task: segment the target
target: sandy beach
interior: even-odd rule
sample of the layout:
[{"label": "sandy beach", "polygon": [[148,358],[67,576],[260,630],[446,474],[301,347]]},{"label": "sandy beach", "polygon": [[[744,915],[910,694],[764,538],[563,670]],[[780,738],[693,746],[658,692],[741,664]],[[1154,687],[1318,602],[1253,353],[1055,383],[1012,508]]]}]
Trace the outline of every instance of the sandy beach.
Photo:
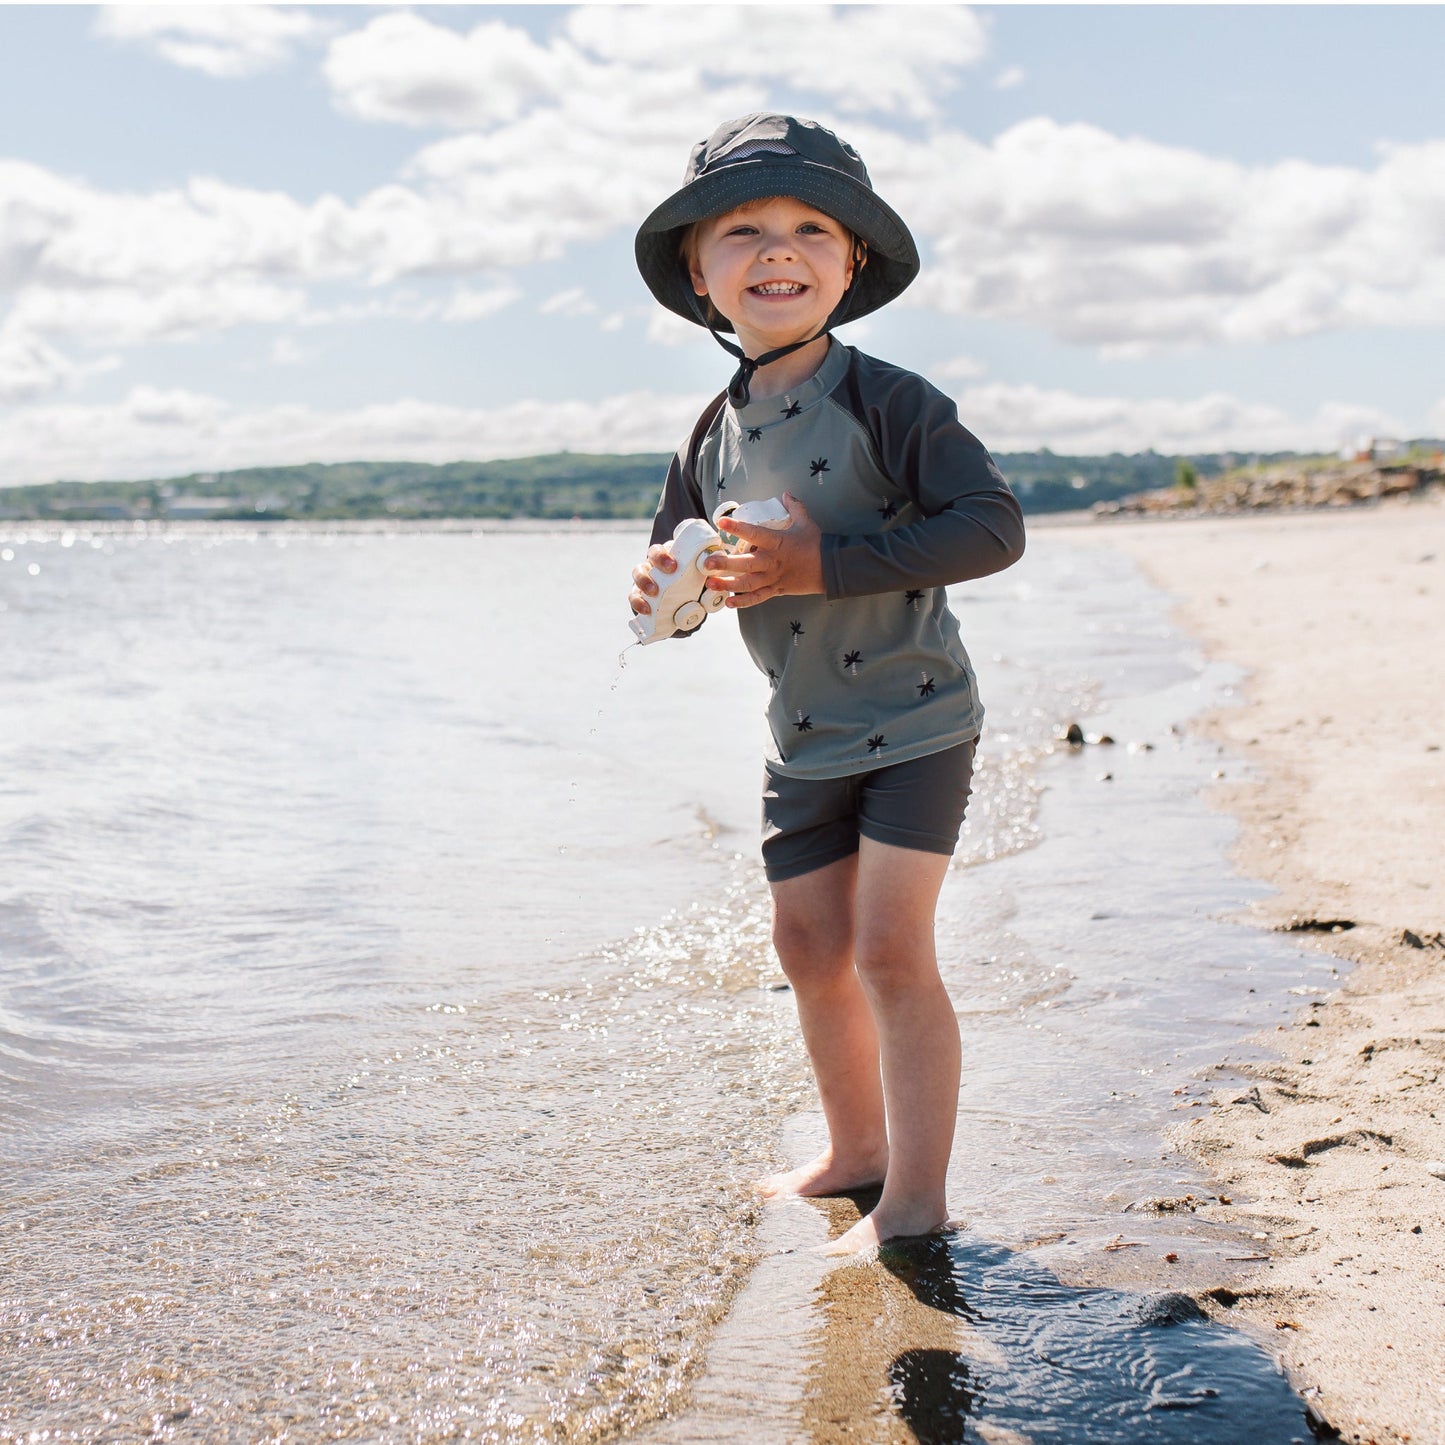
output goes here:
[{"label": "sandy beach", "polygon": [[1220,658],[1244,667],[1243,705],[1215,711],[1200,724],[1222,750],[1210,799],[1241,822],[1235,864],[1278,891],[1250,908],[1250,920],[1345,959],[1337,992],[1303,1000],[1297,1020],[1273,1036],[1275,1060],[1246,1081],[1217,1091],[1204,1115],[1173,1131],[1171,1143],[1209,1169],[1229,1203],[1200,1206],[1199,1217],[1250,1223],[1271,1260],[1203,1301],[1212,1312],[1251,1329],[1279,1358],[1315,1413],[1351,1442],[1445,1441],[1445,1112],[1440,1084],[1445,1065],[1445,680],[1440,664],[1445,634],[1445,506],[1438,495],[1407,503],[1320,513],[1208,518],[1081,528],[1079,539],[1124,550],[1180,602],[1179,622]]}]

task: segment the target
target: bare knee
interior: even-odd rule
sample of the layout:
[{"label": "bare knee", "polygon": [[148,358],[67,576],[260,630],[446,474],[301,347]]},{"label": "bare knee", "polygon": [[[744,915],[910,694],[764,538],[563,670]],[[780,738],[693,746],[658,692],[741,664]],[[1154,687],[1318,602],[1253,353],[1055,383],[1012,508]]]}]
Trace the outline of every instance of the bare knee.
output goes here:
[{"label": "bare knee", "polygon": [[774,917],[772,937],[775,949],[785,974],[795,987],[833,980],[852,967],[852,929],[846,920],[777,910]]},{"label": "bare knee", "polygon": [[923,929],[904,923],[893,926],[876,922],[860,933],[855,945],[855,959],[858,975],[867,990],[874,995],[888,995],[923,986],[935,986],[938,979],[935,947],[931,929]]}]

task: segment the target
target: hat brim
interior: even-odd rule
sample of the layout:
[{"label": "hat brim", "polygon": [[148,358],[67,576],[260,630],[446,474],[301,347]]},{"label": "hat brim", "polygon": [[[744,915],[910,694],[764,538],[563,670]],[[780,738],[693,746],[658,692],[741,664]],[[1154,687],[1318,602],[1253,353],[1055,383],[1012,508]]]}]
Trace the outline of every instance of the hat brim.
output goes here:
[{"label": "hat brim", "polygon": [[[787,195],[834,217],[868,245],[868,261],[852,287],[848,319],[855,319],[881,308],[907,288],[919,271],[919,258],[913,238],[901,218],[868,187],[835,169],[797,158],[768,157],[731,164],[696,178],[662,203],[645,219],[636,236],[635,253],[639,270],[655,298],[668,309],[694,323],[704,326],[690,280],[678,253],[683,228],[752,200]],[[718,330],[733,330],[724,317],[715,321]]]}]

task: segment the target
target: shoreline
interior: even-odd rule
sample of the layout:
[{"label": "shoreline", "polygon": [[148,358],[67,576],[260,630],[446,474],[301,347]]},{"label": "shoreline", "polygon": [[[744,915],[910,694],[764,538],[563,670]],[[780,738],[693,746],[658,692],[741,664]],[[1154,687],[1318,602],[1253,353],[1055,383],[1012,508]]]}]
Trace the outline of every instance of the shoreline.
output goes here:
[{"label": "shoreline", "polygon": [[1386,1445],[1445,1439],[1445,1389],[1438,1376],[1445,1291],[1445,1108],[1436,1107],[1445,1066],[1445,891],[1439,864],[1445,821],[1445,681],[1436,665],[1445,549],[1445,504],[1433,497],[1342,512],[1184,519],[1172,528],[1117,520],[1077,538],[1122,550],[1178,602],[1179,621],[1209,652],[1247,670],[1243,705],[1212,711],[1193,726],[1223,753],[1208,801],[1239,819],[1234,866],[1278,891],[1243,910],[1243,919],[1354,965],[1333,995],[1309,999],[1293,1024],[1265,1038],[1275,1062],[1240,1070],[1247,1082],[1214,1092],[1207,1115],[1170,1131],[1169,1143],[1208,1170],[1235,1202],[1198,1209],[1199,1218],[1251,1222],[1272,1258],[1252,1279],[1204,1299],[1213,1313],[1250,1329],[1278,1358],[1315,1413],[1348,1440]]}]

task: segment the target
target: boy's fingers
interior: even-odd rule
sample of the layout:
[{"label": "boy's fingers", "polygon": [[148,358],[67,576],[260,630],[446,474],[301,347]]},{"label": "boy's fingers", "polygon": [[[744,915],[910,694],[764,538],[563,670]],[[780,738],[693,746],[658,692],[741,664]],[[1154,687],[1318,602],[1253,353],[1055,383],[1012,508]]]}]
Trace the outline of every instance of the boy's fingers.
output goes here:
[{"label": "boy's fingers", "polygon": [[756,544],[776,539],[782,534],[775,529],[738,521],[733,516],[726,519],[720,529],[745,541]]},{"label": "boy's fingers", "polygon": [[725,554],[714,554],[706,559],[702,569],[707,572],[724,574],[750,570],[756,567],[762,554],[750,552],[740,552]]},{"label": "boy's fingers", "polygon": [[745,608],[767,600],[777,595],[782,595],[782,589],[776,586],[764,586],[755,590],[735,593],[727,599],[725,606],[733,608]]}]

